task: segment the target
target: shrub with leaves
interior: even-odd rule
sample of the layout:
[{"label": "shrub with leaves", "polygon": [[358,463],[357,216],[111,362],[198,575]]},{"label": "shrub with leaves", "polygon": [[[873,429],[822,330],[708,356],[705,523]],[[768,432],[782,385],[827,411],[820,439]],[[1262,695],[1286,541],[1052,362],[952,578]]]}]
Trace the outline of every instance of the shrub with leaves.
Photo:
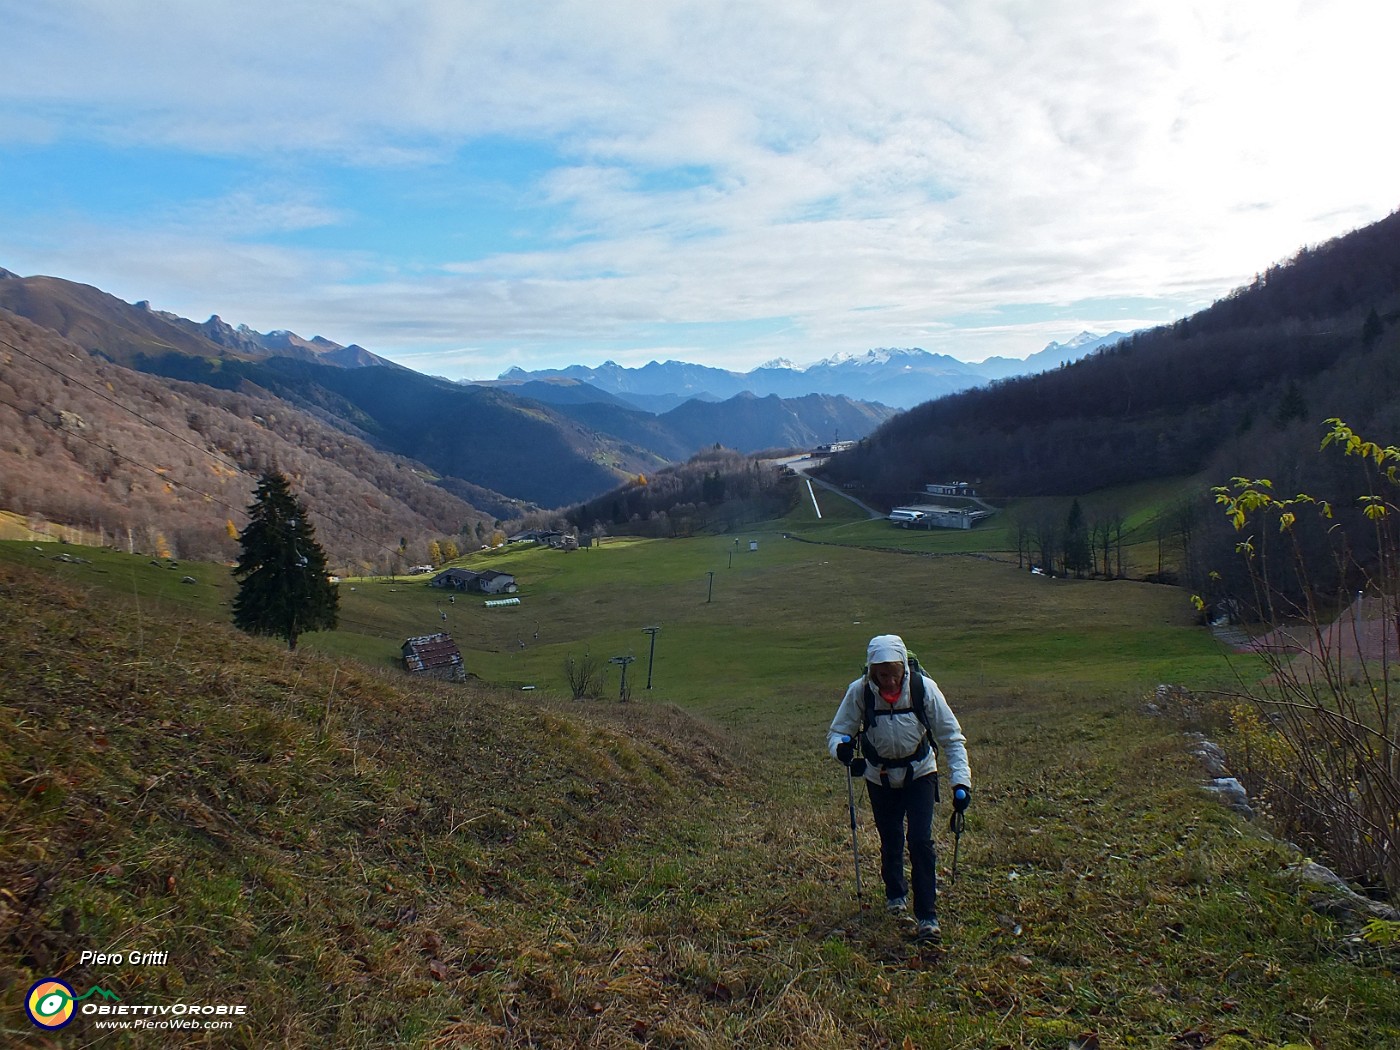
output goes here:
[{"label": "shrub with leaves", "polygon": [[[1370,485],[1357,519],[1372,535],[1353,538],[1330,504],[1304,493],[1281,499],[1266,479],[1236,478],[1213,492],[1241,539],[1236,549],[1249,565],[1256,602],[1273,630],[1255,643],[1270,671],[1264,679],[1240,686],[1248,707],[1236,718],[1237,742],[1246,780],[1266,800],[1282,831],[1328,859],[1348,876],[1384,888],[1393,899],[1400,899],[1400,688],[1394,669],[1400,658],[1400,538],[1394,530],[1400,486],[1400,449],[1364,440],[1339,419],[1331,419],[1322,447],[1336,446],[1365,465]],[[1338,563],[1320,574],[1303,545],[1291,541],[1304,513],[1330,520]],[[1280,600],[1267,558],[1285,558],[1303,586],[1304,603]],[[1331,588],[1307,584],[1321,577],[1339,581]],[[1248,531],[1269,521],[1275,528]]]}]

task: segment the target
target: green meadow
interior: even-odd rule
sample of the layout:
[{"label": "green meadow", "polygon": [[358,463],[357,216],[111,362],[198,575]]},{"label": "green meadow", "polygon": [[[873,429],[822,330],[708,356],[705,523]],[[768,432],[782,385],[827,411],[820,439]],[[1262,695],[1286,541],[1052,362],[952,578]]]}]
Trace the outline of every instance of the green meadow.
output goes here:
[{"label": "green meadow", "polygon": [[[1292,852],[1208,797],[1179,725],[1143,710],[1159,682],[1206,690],[1253,671],[1199,627],[1181,590],[1131,581],[1052,580],[1018,569],[997,526],[958,536],[891,529],[820,496],[822,507],[731,535],[661,540],[614,538],[576,552],[513,546],[459,560],[517,576],[520,604],[488,608],[482,595],[447,595],[418,578],[344,580],[340,630],[307,636],[297,653],[228,628],[229,570],[56,544],[0,542],[3,808],[4,1035],[35,1038],[18,1007],[23,989],[49,973],[115,988],[131,1002],[232,998],[249,1005],[251,1021],[201,1037],[201,1045],[294,1046],[1127,1048],[1368,1048],[1400,1044],[1396,951],[1359,941],[1356,920],[1315,904],[1287,875]],[[944,945],[918,950],[883,912],[874,831],[859,794],[859,900],[843,770],[824,753],[825,728],[873,633],[900,632],[947,695],[967,734],[975,784],[954,882],[946,806],[938,817]],[[456,686],[409,680],[397,666],[403,638],[446,628],[461,645],[472,681]],[[173,953],[162,972],[76,966],[79,951],[118,944]],[[598,699],[569,700],[563,663],[589,653],[608,669]],[[94,1030],[81,1017],[50,1045],[94,1045]],[[620,703],[617,658],[629,656],[630,701]],[[169,1045],[131,1032],[110,1045]]]},{"label": "green meadow", "polygon": [[[520,584],[519,605],[490,607],[481,595],[448,596],[422,582],[358,582],[342,597],[345,620],[398,625],[372,657],[391,661],[404,634],[446,629],[462,647],[470,671],[493,683],[558,691],[566,687],[563,666],[566,655],[633,656],[628,683],[638,701],[648,665],[652,664],[652,698],[723,716],[736,702],[759,701],[788,682],[825,683],[828,696],[858,674],[868,637],[896,630],[951,691],[1085,685],[1145,690],[1160,681],[1200,681],[1221,672],[1218,650],[1207,633],[1193,628],[1190,608],[1180,591],[1140,583],[1055,580],[1015,570],[1014,563],[974,556],[898,554],[805,541],[781,530],[754,531],[734,539],[609,540],[599,548],[568,552],[539,548],[475,557],[462,563],[510,572]],[[330,636],[312,636],[307,644],[318,647],[343,644]],[[644,627],[659,626],[654,662]]]},{"label": "green meadow", "polygon": [[[308,637],[310,647],[395,664],[403,637],[446,629],[464,651],[469,671],[494,684],[565,691],[564,659],[588,652],[602,661],[631,656],[627,683],[634,697],[676,702],[721,718],[795,682],[819,682],[835,692],[858,671],[867,638],[888,631],[902,633],[947,690],[1117,688],[1138,694],[1162,682],[1210,683],[1230,674],[1209,634],[1195,628],[1187,596],[1178,590],[1135,582],[1051,579],[1018,570],[1000,519],[970,532],[895,529],[883,520],[870,521],[851,504],[818,489],[822,518],[805,501],[791,517],[732,535],[663,540],[607,538],[597,547],[567,552],[531,546],[479,552],[453,564],[512,573],[520,584],[519,606],[487,606],[483,595],[449,596],[420,578],[348,581],[341,587],[343,631]],[[619,693],[618,666],[608,664],[613,696]],[[1140,546],[1129,549],[1140,562],[1157,557]],[[658,626],[654,660],[645,627]],[[653,689],[643,688],[650,663]]]}]

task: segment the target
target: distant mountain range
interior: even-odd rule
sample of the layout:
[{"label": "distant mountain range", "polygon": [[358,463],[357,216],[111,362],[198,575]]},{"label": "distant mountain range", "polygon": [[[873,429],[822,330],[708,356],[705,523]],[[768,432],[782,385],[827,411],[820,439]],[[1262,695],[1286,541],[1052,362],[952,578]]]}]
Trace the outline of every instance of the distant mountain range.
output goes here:
[{"label": "distant mountain range", "polygon": [[497,520],[584,502],[714,445],[746,452],[865,438],[827,465],[828,480],[857,486],[872,502],[893,505],[931,480],[975,480],[985,496],[1075,497],[1131,483],[1168,478],[1274,477],[1289,491],[1342,491],[1329,476],[1313,475],[1320,420],[1336,415],[1381,441],[1394,439],[1400,402],[1393,362],[1400,347],[1400,212],[1268,269],[1206,310],[1148,332],[1081,335],[1028,357],[969,363],[917,349],[882,349],[799,367],[775,360],[744,374],[682,362],[508,373],[490,384],[459,384],[397,366],[362,349],[282,331],[260,333],[213,318],[200,324],[58,278],[0,274],[0,466],[6,510],[45,515],[133,543],[144,529],[199,551],[228,552],[228,528],[262,469],[286,469],[339,530],[337,546],[367,557],[434,529],[475,538]]},{"label": "distant mountain range", "polygon": [[[203,323],[198,324],[172,313],[155,311],[156,315],[179,328],[196,334],[229,350],[246,354],[252,358],[275,356],[344,367],[380,366],[398,368],[402,367],[355,344],[343,346],[318,335],[308,340],[286,330],[259,333],[244,325],[230,326],[215,314]],[[150,309],[149,302],[136,303],[137,308]]]},{"label": "distant mountain range", "polygon": [[[741,393],[718,400],[696,400],[657,415],[591,386],[566,380],[466,386],[406,369],[355,345],[343,346],[320,337],[306,339],[286,330],[262,333],[212,317],[201,324],[151,307],[148,302],[128,303],[96,288],[48,276],[22,277],[0,269],[0,316],[20,317],[87,351],[94,359],[184,384],[182,397],[203,389],[212,402],[228,392],[275,400],[282,406],[276,413],[259,407],[257,417],[310,433],[310,423],[292,423],[300,413],[322,428],[328,425],[387,454],[415,461],[444,489],[490,517],[511,518],[532,508],[556,508],[597,496],[634,477],[716,445],[747,453],[768,449],[806,447],[840,438],[860,438],[895,414],[892,409],[839,396],[812,394],[788,398]],[[70,352],[46,345],[46,354]]]},{"label": "distant mountain range", "polygon": [[781,358],[744,373],[678,361],[656,362],[633,368],[608,361],[597,367],[580,366],[530,371],[514,367],[486,384],[514,388],[553,380],[585,384],[649,412],[664,413],[689,400],[720,401],[742,394],[788,398],[817,394],[846,397],[902,409],[1000,379],[1049,371],[1125,339],[1125,333],[1115,332],[1106,335],[1084,332],[1064,343],[1053,342],[1025,359],[994,357],[975,364],[918,349],[872,349],[860,354],[841,354],[801,368]]}]

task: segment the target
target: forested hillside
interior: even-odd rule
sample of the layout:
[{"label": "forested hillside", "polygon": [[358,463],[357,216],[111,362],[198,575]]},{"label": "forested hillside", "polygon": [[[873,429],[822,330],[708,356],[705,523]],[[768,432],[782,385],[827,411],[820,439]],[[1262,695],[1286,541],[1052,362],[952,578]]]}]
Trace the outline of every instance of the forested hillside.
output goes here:
[{"label": "forested hillside", "polygon": [[230,390],[255,385],[300,408],[319,413],[339,428],[353,427],[381,448],[425,464],[434,470],[542,506],[558,506],[610,488],[626,475],[658,467],[666,461],[653,453],[600,436],[546,405],[525,401],[498,389],[460,385],[401,368],[378,367],[347,369],[282,358],[262,362],[214,361],[174,353],[138,359],[141,370]]},{"label": "forested hillside", "polygon": [[1379,223],[1316,248],[1305,249],[1210,308],[1173,325],[1141,333],[1054,372],[1011,379],[921,405],[884,425],[855,451],[832,460],[826,475],[845,483],[860,478],[874,497],[892,505],[929,480],[979,480],[984,492],[1003,497],[1082,494],[1113,485],[1157,477],[1189,475],[1221,463],[1256,457],[1245,450],[1290,447],[1289,428],[1301,424],[1310,443],[1322,418],[1345,414],[1363,427],[1395,432],[1398,415],[1394,395],[1395,322],[1400,315],[1400,212]]},{"label": "forested hillside", "polygon": [[367,443],[259,391],[216,390],[153,377],[99,359],[53,333],[0,310],[0,507],[81,528],[87,539],[180,558],[228,560],[238,549],[231,531],[242,527],[257,475],[268,468],[286,472],[314,514],[319,535],[333,555],[333,571],[354,567],[392,568],[401,538],[424,543],[431,537],[488,531],[494,518],[435,485],[418,464],[381,453]]},{"label": "forested hillside", "polygon": [[715,405],[692,400],[660,416],[670,431],[679,436],[687,453],[719,442],[744,452],[773,448],[806,449],[844,437],[851,438],[868,433],[893,413],[882,405],[822,394],[783,398],[773,394],[762,397],[744,393]]},{"label": "forested hillside", "polygon": [[685,463],[670,466],[651,475],[641,476],[609,493],[566,509],[561,521],[582,533],[629,534],[657,537],[685,536],[704,531],[729,531],[742,524],[779,516],[790,506],[796,488],[786,484],[779,468],[760,459],[717,446],[698,453]]},{"label": "forested hillside", "polygon": [[821,394],[781,398],[777,395],[759,397],[747,391],[717,402],[695,397],[658,415],[632,406],[613,395],[579,382],[555,380],[503,385],[513,393],[539,401],[592,430],[617,439],[623,445],[649,450],[675,462],[716,444],[747,453],[776,448],[808,448],[844,437],[855,438],[869,433],[896,413],[884,405]]},{"label": "forested hillside", "polygon": [[888,506],[903,501],[929,481],[974,481],[988,497],[1081,496],[1112,486],[1158,478],[1199,476],[1201,500],[1186,510],[1187,566],[1198,584],[1209,571],[1223,571],[1232,542],[1210,504],[1208,488],[1238,475],[1271,478],[1283,492],[1304,490],[1349,509],[1361,483],[1352,464],[1317,453],[1327,418],[1340,417],[1367,436],[1386,444],[1400,440],[1400,385],[1395,368],[1400,341],[1400,212],[1380,222],[1317,247],[1304,249],[1204,311],[1174,324],[1136,335],[1081,361],[1035,377],[1011,379],[920,406],[886,424],[856,449],[832,459],[825,476],[840,483],[864,485],[868,496]]}]

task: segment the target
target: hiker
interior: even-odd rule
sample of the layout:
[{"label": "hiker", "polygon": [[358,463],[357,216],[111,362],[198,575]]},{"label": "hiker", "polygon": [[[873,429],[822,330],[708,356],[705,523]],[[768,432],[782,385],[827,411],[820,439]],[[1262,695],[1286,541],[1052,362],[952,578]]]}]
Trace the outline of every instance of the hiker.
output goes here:
[{"label": "hiker", "polygon": [[[961,814],[970,803],[971,777],[962,729],[939,688],[910,657],[901,636],[889,634],[872,637],[867,649],[866,673],[848,686],[828,733],[828,750],[855,775],[864,777],[881,845],[881,871],[889,913],[901,916],[910,910],[910,881],[916,938],[934,942],[941,937],[936,905],[935,851],[932,836],[933,808],[938,798],[938,749],[944,753],[953,790],[954,813]],[[906,881],[903,856],[907,837],[912,879]]]}]

